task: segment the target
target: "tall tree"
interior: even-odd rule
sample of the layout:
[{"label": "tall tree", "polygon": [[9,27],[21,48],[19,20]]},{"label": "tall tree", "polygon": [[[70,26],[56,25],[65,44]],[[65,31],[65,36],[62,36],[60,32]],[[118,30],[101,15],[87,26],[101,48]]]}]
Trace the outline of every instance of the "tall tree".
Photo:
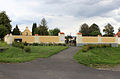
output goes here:
[{"label": "tall tree", "polygon": [[15,35],[20,35],[21,32],[20,31],[18,27],[18,25],[16,25],[16,26],[13,30],[12,34]]},{"label": "tall tree", "polygon": [[47,22],[44,17],[41,21],[41,23],[38,28],[38,34],[41,35],[49,35],[48,31]]},{"label": "tall tree", "polygon": [[80,27],[80,31],[78,32],[81,32],[83,36],[89,36],[89,26],[85,23]]},{"label": "tall tree", "polygon": [[114,32],[113,34],[114,30],[114,27],[112,25],[108,23],[103,30],[104,34],[105,32],[104,36],[114,36]]},{"label": "tall tree", "polygon": [[37,27],[37,23],[33,23],[32,30],[32,35],[33,35],[37,34],[36,29]]},{"label": "tall tree", "polygon": [[8,33],[11,33],[11,29],[12,27],[10,23],[11,21],[7,15],[5,11],[2,11],[0,14],[0,25],[1,25],[5,26],[8,30]]},{"label": "tall tree", "polygon": [[100,29],[98,25],[94,23],[95,24],[92,24],[89,28],[89,36],[96,36],[101,35]]},{"label": "tall tree", "polygon": [[9,31],[8,30],[4,25],[0,25],[0,39],[2,39],[3,41],[4,36],[8,34]]}]

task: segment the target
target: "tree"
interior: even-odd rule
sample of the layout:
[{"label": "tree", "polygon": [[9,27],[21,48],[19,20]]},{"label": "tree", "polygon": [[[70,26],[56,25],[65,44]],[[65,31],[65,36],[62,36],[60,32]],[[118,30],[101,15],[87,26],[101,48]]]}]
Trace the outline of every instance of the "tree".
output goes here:
[{"label": "tree", "polygon": [[11,29],[12,27],[10,23],[11,21],[7,15],[5,11],[2,11],[0,14],[0,25],[1,25],[5,26],[8,30],[8,33],[11,33]]},{"label": "tree", "polygon": [[4,25],[0,25],[0,39],[2,39],[3,41],[4,36],[8,34],[9,31],[8,30]]},{"label": "tree", "polygon": [[20,35],[21,33],[18,27],[18,25],[16,25],[16,26],[13,30],[12,34],[15,35]]},{"label": "tree", "polygon": [[41,21],[41,23],[38,28],[38,34],[41,35],[49,35],[48,31],[47,22],[44,17]]},{"label": "tree", "polygon": [[50,29],[49,31],[49,35],[52,36],[53,36],[53,29]]},{"label": "tree", "polygon": [[114,32],[113,34],[114,30],[114,27],[112,25],[108,23],[103,30],[104,34],[105,32],[104,36],[114,36]]},{"label": "tree", "polygon": [[92,37],[93,36],[101,35],[101,33],[99,31],[94,31],[90,33]]},{"label": "tree", "polygon": [[89,26],[85,23],[80,27],[80,31],[78,32],[81,32],[83,36],[89,36]]},{"label": "tree", "polygon": [[58,36],[58,34],[60,31],[60,29],[59,28],[55,28],[50,30],[49,31],[49,35],[54,36]]},{"label": "tree", "polygon": [[89,28],[89,36],[96,36],[101,35],[100,29],[98,25],[94,23],[95,24],[92,24]]},{"label": "tree", "polygon": [[120,32],[120,28],[119,26],[118,32]]},{"label": "tree", "polygon": [[58,28],[54,28],[53,30],[53,34],[54,36],[58,36],[58,34],[60,31],[60,29]]},{"label": "tree", "polygon": [[35,23],[33,23],[32,30],[32,35],[33,35],[37,34],[35,30],[36,30],[37,26],[37,24]]}]

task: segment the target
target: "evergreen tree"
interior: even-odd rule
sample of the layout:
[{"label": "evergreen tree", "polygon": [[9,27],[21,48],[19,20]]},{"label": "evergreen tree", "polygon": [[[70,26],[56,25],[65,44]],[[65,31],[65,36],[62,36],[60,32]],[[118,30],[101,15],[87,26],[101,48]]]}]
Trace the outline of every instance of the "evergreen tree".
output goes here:
[{"label": "evergreen tree", "polygon": [[18,25],[16,25],[16,26],[13,30],[12,34],[15,35],[20,35],[21,32],[20,31],[18,27]]},{"label": "evergreen tree", "polygon": [[83,36],[89,36],[89,26],[85,23],[80,27],[80,31],[78,32],[81,32]]},{"label": "evergreen tree", "polygon": [[2,11],[0,14],[0,25],[1,25],[5,26],[8,30],[8,33],[11,33],[11,29],[12,27],[10,23],[11,21],[8,16],[7,16],[5,11]]},{"label": "evergreen tree", "polygon": [[41,21],[41,23],[38,28],[38,34],[41,35],[49,35],[48,30],[47,23],[44,17]]},{"label": "evergreen tree", "polygon": [[3,40],[4,36],[8,34],[9,31],[8,30],[4,25],[0,25],[0,39]]},{"label": "evergreen tree", "polygon": [[101,35],[100,29],[98,25],[94,23],[95,24],[92,24],[89,28],[89,36],[96,36]]},{"label": "evergreen tree", "polygon": [[105,32],[104,36],[112,36],[116,35],[112,32],[114,32],[114,27],[110,24],[108,23],[105,27],[105,29],[103,29],[104,34]]},{"label": "evergreen tree", "polygon": [[32,30],[32,35],[39,34],[36,32],[37,28],[37,24],[35,23],[33,23]]}]

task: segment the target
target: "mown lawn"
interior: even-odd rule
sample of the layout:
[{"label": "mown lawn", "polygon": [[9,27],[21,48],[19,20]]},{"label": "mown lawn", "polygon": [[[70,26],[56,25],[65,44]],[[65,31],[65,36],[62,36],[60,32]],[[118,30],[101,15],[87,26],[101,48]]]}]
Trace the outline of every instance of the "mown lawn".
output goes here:
[{"label": "mown lawn", "polygon": [[82,52],[82,50],[78,50],[80,51],[74,55],[74,58],[81,64],[85,64],[83,65],[96,67],[99,66],[97,67],[102,66],[113,66],[119,64],[120,64],[120,47],[116,48],[110,47],[106,47],[108,48],[95,48],[90,50],[86,52]]},{"label": "mown lawn", "polygon": [[0,53],[0,62],[11,63],[16,63],[25,62],[33,60],[37,58],[47,58],[57,53],[58,53],[63,50],[69,47],[61,46],[31,46],[31,51],[32,52],[28,53],[24,51],[22,51],[22,49],[14,47],[10,47],[9,49],[4,51],[5,52]]}]

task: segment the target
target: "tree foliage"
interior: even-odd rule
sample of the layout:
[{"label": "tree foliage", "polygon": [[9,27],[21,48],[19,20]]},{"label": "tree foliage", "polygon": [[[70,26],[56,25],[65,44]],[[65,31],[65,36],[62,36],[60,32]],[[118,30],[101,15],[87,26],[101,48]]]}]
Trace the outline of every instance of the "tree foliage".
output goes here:
[{"label": "tree foliage", "polygon": [[32,35],[38,34],[37,31],[37,23],[33,23],[32,30]]},{"label": "tree foliage", "polygon": [[108,23],[103,30],[104,34],[105,32],[104,36],[114,36],[114,27],[110,24]]},{"label": "tree foliage", "polygon": [[21,33],[18,27],[18,25],[16,25],[16,26],[13,30],[12,34],[15,35],[20,35]]},{"label": "tree foliage", "polygon": [[48,31],[47,22],[44,17],[41,21],[41,23],[38,28],[38,34],[41,35],[49,35]]},{"label": "tree foliage", "polygon": [[5,11],[2,11],[0,14],[0,25],[1,25],[5,26],[8,30],[8,33],[11,33],[11,29],[12,27],[10,23],[11,21],[7,15]]},{"label": "tree foliage", "polygon": [[49,35],[54,36],[58,36],[58,34],[60,31],[60,29],[59,28],[55,28],[50,30],[49,31]]},{"label": "tree foliage", "polygon": [[120,26],[118,29],[118,32],[120,32]]},{"label": "tree foliage", "polygon": [[89,26],[85,23],[80,27],[80,31],[78,32],[81,32],[83,36],[89,36]]},{"label": "tree foliage", "polygon": [[98,25],[94,23],[95,24],[92,24],[89,28],[89,36],[96,36],[101,35],[99,26]]},{"label": "tree foliage", "polygon": [[0,39],[2,39],[3,41],[4,36],[8,34],[9,31],[8,30],[4,25],[0,25]]}]

